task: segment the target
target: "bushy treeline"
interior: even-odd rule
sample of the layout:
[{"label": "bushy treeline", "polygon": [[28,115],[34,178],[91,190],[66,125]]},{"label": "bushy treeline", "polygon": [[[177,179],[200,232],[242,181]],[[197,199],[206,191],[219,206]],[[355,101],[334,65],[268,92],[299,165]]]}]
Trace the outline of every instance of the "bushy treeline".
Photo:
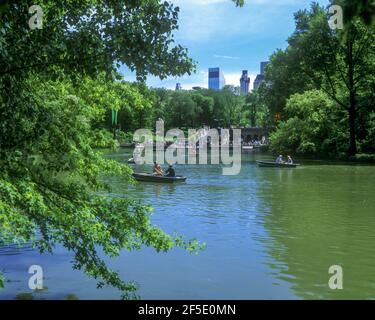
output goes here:
[{"label": "bushy treeline", "polygon": [[[230,86],[226,86],[222,90],[218,91],[205,89],[195,90],[185,90],[175,91],[164,89],[153,89],[156,99],[154,105],[154,120],[161,118],[164,120],[168,128],[198,128],[204,125],[212,127],[248,126],[253,125],[262,125],[262,115],[265,111],[260,107],[258,111],[255,107],[255,102],[250,100],[251,95],[247,96],[240,95],[237,88]],[[253,117],[254,119],[253,123],[250,122]]]},{"label": "bushy treeline", "polygon": [[284,50],[278,50],[272,56],[266,71],[266,82],[257,90],[260,98],[270,111],[277,129],[271,135],[271,149],[276,152],[284,151],[289,153],[342,156],[346,155],[353,156],[360,153],[375,153],[374,119],[375,113],[375,31],[368,20],[364,21],[355,15],[349,20],[345,21],[344,29],[331,29],[328,24],[329,16],[327,9],[313,3],[310,10],[301,10],[295,14],[295,30],[288,40],[288,47]]},{"label": "bushy treeline", "polygon": [[[254,93],[249,94],[248,96],[240,95],[237,88],[228,85],[219,91],[205,89],[195,90],[181,90],[177,91],[160,88],[149,88],[141,83],[113,82],[107,82],[99,80],[89,82],[92,99],[98,104],[107,108],[105,116],[95,125],[99,128],[105,128],[109,133],[113,128],[111,109],[118,110],[117,121],[117,129],[130,134],[141,128],[155,128],[155,122],[159,119],[163,119],[167,128],[200,128],[205,125],[212,127],[224,127],[229,128],[230,126],[241,127],[267,125],[267,110]],[[85,90],[84,94],[90,94]]]}]

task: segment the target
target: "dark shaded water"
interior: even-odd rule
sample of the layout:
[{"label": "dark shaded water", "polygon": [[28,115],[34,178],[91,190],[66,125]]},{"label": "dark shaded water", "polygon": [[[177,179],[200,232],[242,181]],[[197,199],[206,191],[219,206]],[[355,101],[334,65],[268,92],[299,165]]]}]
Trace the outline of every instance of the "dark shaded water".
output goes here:
[{"label": "dark shaded water", "polygon": [[[170,185],[143,183],[129,187],[121,177],[111,179],[113,193],[120,195],[125,193],[152,205],[156,209],[151,221],[168,232],[176,231],[188,237],[195,237],[207,244],[206,250],[198,255],[191,255],[178,249],[166,254],[158,254],[147,248],[139,252],[125,253],[110,262],[111,267],[118,269],[124,279],[137,281],[140,286],[139,295],[145,299],[248,299],[375,298],[375,166],[325,165],[321,162],[311,162],[295,169],[258,168],[254,160],[262,156],[247,153],[243,158],[241,174],[234,176],[222,176],[220,166],[209,165],[177,166],[177,173],[189,176],[186,184]],[[81,299],[91,298],[98,299],[120,298],[119,292],[110,288],[97,290],[95,281],[89,279],[80,272],[71,270],[71,254],[58,247],[54,255],[40,255],[29,248],[19,249],[13,246],[0,248],[0,267],[8,281],[5,288],[0,291],[0,298],[13,299],[18,294],[31,292],[27,285],[29,276],[27,272],[30,265],[37,264],[43,266],[46,290],[36,294],[35,298],[63,298],[72,293]],[[341,265],[344,272],[344,290],[334,291],[328,288],[328,270],[331,265]],[[106,155],[122,162],[131,157],[126,151],[120,150],[116,153]],[[151,170],[147,167],[140,168],[134,167],[138,170]]]}]

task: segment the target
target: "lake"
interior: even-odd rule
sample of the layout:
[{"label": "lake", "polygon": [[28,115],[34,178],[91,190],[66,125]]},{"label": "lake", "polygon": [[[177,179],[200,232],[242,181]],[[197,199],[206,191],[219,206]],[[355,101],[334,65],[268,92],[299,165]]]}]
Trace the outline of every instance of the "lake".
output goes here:
[{"label": "lake", "polygon": [[[120,257],[109,261],[110,266],[119,271],[124,280],[136,281],[140,287],[138,294],[143,299],[375,299],[375,166],[332,163],[328,164],[320,161],[301,161],[302,165],[296,169],[274,168],[258,168],[254,160],[270,158],[256,153],[243,154],[241,174],[234,176],[222,176],[222,167],[215,165],[176,165],[176,174],[187,175],[187,183],[171,185],[147,183],[139,183],[135,186],[128,186],[122,177],[111,178],[114,195],[127,195],[152,205],[155,209],[152,219],[153,223],[169,233],[177,232],[189,238],[196,238],[206,243],[205,251],[192,255],[180,249],[175,249],[168,253],[157,253],[147,247],[135,253],[123,252]],[[0,291],[0,299],[10,299],[26,297],[32,292],[28,287],[28,267],[35,264],[43,266],[45,290],[34,294],[34,299],[63,299],[70,296],[82,299],[120,299],[120,293],[113,288],[96,289],[96,281],[88,278],[81,272],[72,270],[71,266],[72,254],[58,246],[53,254],[40,254],[29,247],[3,246],[0,250],[0,269],[7,280],[6,287]],[[327,270],[333,265],[340,265],[343,270],[343,290],[331,290],[327,284],[331,276]],[[131,152],[121,148],[117,152],[107,151],[105,156],[125,163]],[[135,171],[152,170],[146,166],[139,168],[135,166]]]}]

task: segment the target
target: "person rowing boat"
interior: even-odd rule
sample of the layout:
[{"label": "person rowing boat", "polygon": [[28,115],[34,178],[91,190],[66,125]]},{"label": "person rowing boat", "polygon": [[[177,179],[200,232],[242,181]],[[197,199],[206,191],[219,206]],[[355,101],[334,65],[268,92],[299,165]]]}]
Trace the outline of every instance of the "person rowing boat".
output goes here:
[{"label": "person rowing boat", "polygon": [[280,155],[276,158],[275,163],[277,164],[281,164],[285,163],[283,159],[283,157],[284,156]]},{"label": "person rowing boat", "polygon": [[159,176],[163,176],[164,174],[164,173],[160,165],[156,162],[154,162],[153,173],[154,175]]},{"label": "person rowing boat", "polygon": [[176,176],[175,171],[172,165],[169,165],[169,167],[166,171],[166,173],[165,171],[167,177],[174,177]]}]

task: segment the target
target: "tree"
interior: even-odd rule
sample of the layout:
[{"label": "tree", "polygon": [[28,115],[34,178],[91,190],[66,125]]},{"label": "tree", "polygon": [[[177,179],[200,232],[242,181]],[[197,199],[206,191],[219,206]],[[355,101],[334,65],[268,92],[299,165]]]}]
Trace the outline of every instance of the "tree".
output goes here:
[{"label": "tree", "polygon": [[246,108],[247,106],[249,111],[250,123],[251,127],[255,127],[256,125],[256,114],[257,110],[256,101],[256,93],[252,92],[246,96],[246,102],[245,100]]},{"label": "tree", "polygon": [[214,90],[201,90],[200,93],[205,96],[212,98],[214,102],[213,104],[211,118],[209,125],[215,127],[228,127],[232,125],[236,126],[240,124],[242,116],[242,108],[244,104],[244,97],[239,95],[236,87],[230,86],[225,86],[223,89],[218,91]]},{"label": "tree", "polygon": [[133,132],[139,128],[150,127],[152,120],[152,113],[155,97],[153,92],[146,87],[144,83],[131,83],[123,81],[121,77],[116,81],[110,81],[106,79],[104,73],[93,79],[85,76],[76,87],[73,93],[81,98],[88,104],[94,106],[93,112],[97,112],[96,121],[92,123],[94,129],[102,128],[110,131],[117,129],[112,123],[112,110],[118,111],[118,123],[120,128],[129,132]]},{"label": "tree", "polygon": [[[359,103],[373,78],[372,72],[375,59],[375,36],[374,31],[365,26],[358,20],[351,21],[346,27],[345,31],[335,31],[330,29],[328,23],[328,12],[317,4],[313,4],[310,11],[304,10],[295,14],[296,24],[296,30],[288,40],[289,46],[285,51],[278,54],[279,58],[271,59],[271,65],[268,70],[267,78],[271,99],[278,96],[271,93],[275,92],[282,95],[281,104],[291,93],[298,93],[315,88],[323,91],[342,108],[348,113],[349,143],[348,153],[353,156],[357,151],[357,120]],[[282,88],[288,88],[284,95]],[[298,81],[300,77],[300,89],[298,89]],[[283,60],[281,64],[276,63]]]},{"label": "tree", "polygon": [[[175,245],[195,251],[198,243],[170,236],[150,224],[151,208],[125,197],[113,198],[98,195],[98,191],[110,188],[99,176],[116,174],[131,183],[131,170],[112,161],[105,160],[93,147],[99,135],[93,134],[92,125],[100,121],[107,108],[120,108],[121,104],[117,94],[121,92],[136,102],[139,91],[132,91],[129,85],[113,82],[116,78],[115,70],[118,64],[125,64],[137,73],[137,78],[143,81],[148,73],[164,78],[170,75],[177,76],[192,72],[194,65],[185,48],[174,44],[173,31],[177,29],[178,9],[168,2],[150,1],[105,1],[86,0],[77,2],[40,0],[38,4],[43,8],[43,29],[30,30],[27,23],[30,17],[28,1],[8,2],[0,10],[0,164],[2,169],[0,175],[0,232],[3,241],[32,242],[41,252],[52,251],[58,242],[74,253],[74,268],[82,269],[90,276],[98,280],[99,287],[105,284],[116,287],[126,296],[135,292],[135,284],[124,282],[115,271],[110,270],[98,253],[99,248],[110,257],[119,255],[120,251],[138,249],[143,245],[151,246],[158,251],[167,251]],[[100,80],[102,72],[110,83],[106,84]],[[86,79],[82,87],[77,90],[82,79]],[[90,85],[94,85],[92,89],[94,96],[90,97]],[[89,78],[99,77],[98,81],[91,82]],[[114,97],[116,101],[109,102]]]},{"label": "tree", "polygon": [[[164,78],[168,76],[180,76],[186,73],[190,74],[193,68],[192,60],[187,56],[187,50],[179,45],[174,45],[173,32],[177,27],[179,8],[168,2],[159,3],[155,0],[141,2],[129,0],[104,2],[93,0],[85,0],[75,4],[65,1],[52,1],[45,0],[37,2],[43,10],[43,29],[29,30],[28,21],[30,17],[28,13],[29,4],[26,0],[8,4],[8,8],[1,13],[3,42],[12,46],[5,46],[7,51],[2,51],[2,57],[0,61],[1,75],[15,75],[19,76],[21,72],[52,72],[52,66],[62,66],[65,72],[72,71],[83,73],[96,74],[104,70],[108,72],[114,70],[115,64],[125,64],[132,70],[136,70],[138,79],[144,79],[148,73]],[[16,55],[17,59],[11,60]]]},{"label": "tree", "polygon": [[301,93],[310,88],[312,88],[310,79],[299,69],[299,61],[295,55],[295,52],[289,49],[285,50],[278,50],[271,55],[265,76],[265,81],[262,85],[262,97],[273,115],[279,114],[282,115],[288,98],[295,93]]},{"label": "tree", "polygon": [[193,100],[196,104],[196,122],[194,126],[199,127],[203,125],[210,125],[212,122],[212,114],[213,110],[214,100],[212,97],[208,97],[196,92],[192,92],[191,96]]},{"label": "tree", "polygon": [[330,2],[334,3],[332,4],[337,4],[342,6],[344,11],[344,20],[348,25],[353,20],[360,17],[365,24],[369,26],[374,23],[375,13],[375,5],[374,1],[370,0],[335,0]]},{"label": "tree", "polygon": [[324,92],[316,90],[312,90],[299,94],[294,94],[288,99],[285,111],[288,119],[280,123],[278,129],[270,135],[270,149],[276,153],[293,153],[314,155],[319,154],[335,153],[340,149],[342,142],[345,138],[345,134],[341,132],[337,125],[337,120],[340,116],[335,107],[335,102],[330,99]]},{"label": "tree", "polygon": [[235,126],[239,126],[241,121],[242,115],[242,108],[244,104],[244,97],[239,94],[239,89],[232,86],[225,86],[219,93],[224,101],[225,107],[224,112],[225,125],[226,127]]},{"label": "tree", "polygon": [[356,123],[358,108],[358,98],[361,91],[367,84],[367,80],[371,73],[371,62],[375,57],[374,32],[366,27],[358,21],[353,21],[347,25],[347,29],[345,33],[332,31],[327,24],[327,13],[321,8],[317,7],[313,7],[311,12],[308,16],[309,24],[309,29],[301,36],[296,35],[292,41],[292,45],[299,49],[301,57],[302,71],[312,80],[316,87],[325,91],[334,101],[348,112],[349,118],[349,127],[350,137],[348,154],[353,155],[357,152],[356,129]]},{"label": "tree", "polygon": [[197,106],[196,102],[192,99],[192,95],[187,91],[176,91],[172,93],[171,98],[168,105],[167,110],[166,123],[169,128],[183,128],[187,127],[194,128],[196,124],[196,118],[198,113]]},{"label": "tree", "polygon": [[258,89],[251,92],[245,97],[245,102],[243,106],[242,115],[242,123],[244,126],[259,127],[270,127],[270,115],[269,110],[264,100],[264,83]]},{"label": "tree", "polygon": [[155,96],[153,117],[155,120],[159,119],[163,119],[167,116],[166,109],[171,97],[171,91],[164,88],[155,88],[151,90],[154,92]]}]

